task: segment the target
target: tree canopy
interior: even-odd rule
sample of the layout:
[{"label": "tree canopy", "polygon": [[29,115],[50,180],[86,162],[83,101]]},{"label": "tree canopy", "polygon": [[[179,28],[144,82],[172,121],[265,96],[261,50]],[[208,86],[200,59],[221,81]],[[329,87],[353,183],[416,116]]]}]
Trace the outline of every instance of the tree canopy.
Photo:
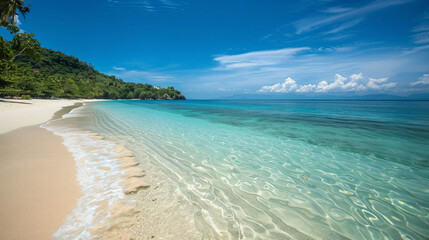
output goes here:
[{"label": "tree canopy", "polygon": [[95,98],[118,99],[185,99],[181,92],[176,90],[172,87],[164,88],[160,88],[147,84],[126,82],[113,76],[106,75],[95,70],[93,66],[82,61],[75,57],[66,55],[64,53],[41,47],[40,56],[35,52],[28,52],[28,54],[16,56],[9,51],[13,51],[7,47],[13,48],[15,52],[26,47],[28,35],[21,36],[16,34],[17,41],[0,44],[0,54],[4,54],[10,56],[15,56],[14,62],[14,66],[4,70],[0,79],[0,96],[30,95],[34,97],[47,98],[51,97],[66,98]]}]

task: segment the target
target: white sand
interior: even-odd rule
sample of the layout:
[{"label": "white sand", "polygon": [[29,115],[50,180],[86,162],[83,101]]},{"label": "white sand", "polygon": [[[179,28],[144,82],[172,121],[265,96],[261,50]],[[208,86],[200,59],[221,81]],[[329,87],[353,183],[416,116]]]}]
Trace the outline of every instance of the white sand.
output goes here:
[{"label": "white sand", "polygon": [[34,99],[30,100],[10,99],[0,99],[0,134],[6,133],[17,129],[23,127],[38,125],[43,123],[51,119],[54,115],[54,113],[60,110],[64,107],[73,105],[76,103],[81,102],[94,101],[92,100],[54,100]]},{"label": "white sand", "polygon": [[89,100],[28,100],[0,99],[0,239],[52,239],[52,235],[65,221],[66,217],[77,205],[77,201],[82,194],[76,178],[76,166],[73,156],[62,143],[62,138],[38,126],[52,118],[56,112],[67,106],[71,106],[78,102],[83,102]]}]

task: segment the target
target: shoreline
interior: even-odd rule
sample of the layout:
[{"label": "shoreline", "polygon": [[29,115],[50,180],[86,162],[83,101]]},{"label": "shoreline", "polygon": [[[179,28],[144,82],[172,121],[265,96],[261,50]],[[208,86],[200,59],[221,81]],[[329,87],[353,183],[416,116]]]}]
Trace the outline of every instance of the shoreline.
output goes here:
[{"label": "shoreline", "polygon": [[54,118],[56,113],[66,107],[70,107],[78,103],[101,101],[97,99],[91,100],[81,99],[83,100],[73,100],[61,99],[57,100],[41,99],[22,100],[18,99],[8,99],[0,98],[0,134],[4,134],[23,127],[27,127],[36,125],[40,125]]},{"label": "shoreline", "polygon": [[[81,118],[79,104],[88,101],[64,100],[64,105],[59,108],[56,104],[59,100],[37,100],[33,108],[26,105],[17,109],[10,108],[17,103],[10,103],[5,107],[0,98],[0,113],[5,114],[15,111],[15,116],[25,113],[42,114],[48,121],[35,123],[33,118],[26,118],[25,124],[33,123],[33,126],[14,129],[9,127],[8,132],[0,135],[0,193],[3,197],[0,201],[0,239],[61,239],[88,238],[95,235],[99,239],[139,239],[163,236],[169,239],[178,234],[188,239],[200,239],[201,235],[195,230],[194,224],[188,225],[177,219],[170,220],[172,226],[168,230],[164,228],[164,214],[154,210],[161,204],[170,206],[178,200],[178,204],[184,200],[180,197],[175,196],[173,202],[160,199],[169,199],[171,188],[167,187],[167,181],[156,182],[146,168],[141,166],[141,160],[148,159],[128,150],[123,142],[118,142],[95,132],[85,130],[75,126],[76,121]],[[190,204],[185,206],[175,206],[184,211],[193,209]],[[8,107],[11,111],[4,111]]]},{"label": "shoreline", "polygon": [[59,118],[64,114],[77,107],[77,103],[88,102],[84,100],[18,100],[0,99],[0,196],[0,239],[53,239],[53,234],[66,220],[67,215],[71,214],[73,210],[77,205],[82,193],[76,174],[76,164],[73,156],[64,144],[62,138],[39,126],[52,119]]},{"label": "shoreline", "polygon": [[82,193],[76,178],[76,168],[73,156],[62,143],[62,138],[39,126],[23,127],[8,133],[0,135],[0,150],[1,154],[0,167],[0,219],[0,239],[53,239],[52,235],[63,223],[76,206]]}]

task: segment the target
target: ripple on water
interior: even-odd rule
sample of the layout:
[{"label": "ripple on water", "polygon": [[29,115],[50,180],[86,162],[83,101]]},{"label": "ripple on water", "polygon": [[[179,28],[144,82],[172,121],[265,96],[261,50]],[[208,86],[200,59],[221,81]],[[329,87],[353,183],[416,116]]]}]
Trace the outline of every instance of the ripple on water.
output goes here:
[{"label": "ripple on water", "polygon": [[[348,129],[328,130],[325,124],[323,128],[328,133],[334,131],[339,135],[331,135],[332,139],[321,140],[318,128],[304,123],[310,120],[300,117],[298,123],[291,121],[285,125],[281,117],[272,122],[274,127],[267,126],[262,117],[260,121],[240,122],[239,119],[224,121],[232,112],[217,115],[207,107],[204,113],[184,116],[175,108],[164,108],[157,103],[152,103],[154,107],[147,107],[143,104],[133,108],[126,108],[119,102],[116,107],[106,106],[100,108],[105,112],[104,119],[105,132],[112,132],[114,137],[132,143],[133,151],[147,152],[149,165],[157,166],[163,174],[173,182],[171,186],[181,191],[186,202],[194,207],[189,212],[198,230],[207,238],[294,239],[308,239],[312,237],[322,239],[405,239],[428,239],[428,192],[423,191],[428,178],[428,172],[423,170],[416,171],[405,165],[391,162],[381,158],[376,143],[370,150],[378,150],[372,154],[345,147],[341,141],[351,146],[357,146],[352,140],[355,135],[337,137]],[[339,117],[321,121],[334,121],[352,128],[359,123],[351,121],[345,122]],[[367,133],[367,139],[374,138],[377,129]],[[366,144],[362,139],[357,139],[358,144]],[[353,129],[362,134],[363,129]],[[210,118],[210,114],[215,114],[217,118]],[[129,117],[121,120],[120,115]],[[194,112],[184,105],[188,112]],[[264,127],[272,128],[265,132]],[[252,124],[259,125],[252,129]],[[328,144],[333,141],[333,147]]]}]

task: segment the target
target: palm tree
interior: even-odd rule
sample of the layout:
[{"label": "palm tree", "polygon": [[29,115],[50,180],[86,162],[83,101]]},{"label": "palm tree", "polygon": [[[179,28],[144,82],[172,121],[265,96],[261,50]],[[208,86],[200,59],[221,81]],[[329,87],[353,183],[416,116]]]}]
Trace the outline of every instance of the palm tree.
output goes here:
[{"label": "palm tree", "polygon": [[2,0],[0,4],[0,19],[13,25],[15,25],[16,19],[17,21],[17,16],[18,16],[20,12],[24,18],[25,19],[26,14],[30,12],[30,4],[23,0]]}]

